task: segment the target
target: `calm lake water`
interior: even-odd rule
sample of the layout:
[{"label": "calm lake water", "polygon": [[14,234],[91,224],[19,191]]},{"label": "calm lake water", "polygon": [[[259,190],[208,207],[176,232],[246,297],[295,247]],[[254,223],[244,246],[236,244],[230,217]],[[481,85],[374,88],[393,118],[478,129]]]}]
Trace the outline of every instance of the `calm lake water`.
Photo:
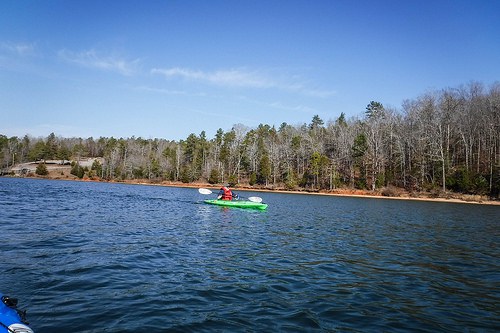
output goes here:
[{"label": "calm lake water", "polygon": [[267,211],[220,208],[202,203],[205,198],[194,189],[100,183],[0,178],[0,292],[19,298],[19,307],[28,309],[28,319],[35,332],[201,332],[205,331],[254,332],[377,332],[496,331],[500,326],[500,207],[494,206],[246,192],[239,194],[260,196],[270,205]]}]

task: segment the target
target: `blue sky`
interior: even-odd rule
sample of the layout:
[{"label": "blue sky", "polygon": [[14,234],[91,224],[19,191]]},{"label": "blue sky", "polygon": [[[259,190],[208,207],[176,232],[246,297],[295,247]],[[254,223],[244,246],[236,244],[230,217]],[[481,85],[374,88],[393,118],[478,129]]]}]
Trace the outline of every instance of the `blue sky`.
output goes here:
[{"label": "blue sky", "polygon": [[239,122],[253,129],[261,123],[278,126],[283,122],[294,125],[309,123],[316,113],[325,121],[334,120],[343,112],[349,117],[362,115],[371,99],[399,110],[403,100],[415,98],[426,92],[478,81],[488,86],[500,79],[500,0],[447,1],[442,0],[426,1],[302,1],[296,0],[242,1],[106,1],[2,0],[0,4],[0,133],[9,136],[46,136],[52,132],[62,137],[136,137],[178,140],[205,130],[211,139],[219,127],[226,131]]}]

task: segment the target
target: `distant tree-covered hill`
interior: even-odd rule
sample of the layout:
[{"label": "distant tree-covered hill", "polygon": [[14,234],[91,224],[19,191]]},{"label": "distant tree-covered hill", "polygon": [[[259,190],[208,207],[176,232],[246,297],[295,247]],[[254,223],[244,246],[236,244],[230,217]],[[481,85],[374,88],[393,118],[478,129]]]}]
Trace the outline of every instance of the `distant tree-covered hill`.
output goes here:
[{"label": "distant tree-covered hill", "polygon": [[0,135],[0,167],[5,170],[17,163],[30,161],[60,159],[66,160],[87,157],[103,157],[103,164],[97,163],[87,170],[94,176],[106,179],[148,179],[180,181],[188,183],[201,180],[213,183],[243,183],[287,188],[326,189],[345,187],[373,190],[391,185],[413,191],[419,191],[436,189],[466,193],[483,194],[498,197],[500,190],[500,83],[487,88],[479,83],[474,82],[460,87],[426,93],[413,100],[406,100],[400,110],[385,107],[381,102],[371,101],[362,116],[347,119],[341,111],[336,118],[325,122],[315,115],[310,122],[299,125],[281,124],[278,128],[264,124],[252,129],[238,123],[226,131],[219,129],[213,138],[207,138],[205,132],[190,135],[179,142],[162,139],[124,138],[61,138],[52,133],[46,138],[34,138],[27,135],[22,138]]}]

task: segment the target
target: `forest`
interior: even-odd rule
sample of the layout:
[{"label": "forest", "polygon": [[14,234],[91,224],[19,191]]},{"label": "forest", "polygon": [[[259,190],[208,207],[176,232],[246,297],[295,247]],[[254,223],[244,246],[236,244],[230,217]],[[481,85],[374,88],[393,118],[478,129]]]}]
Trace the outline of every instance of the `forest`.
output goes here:
[{"label": "forest", "polygon": [[[456,87],[426,92],[414,99],[405,100],[399,109],[388,107],[377,101],[371,101],[359,116],[348,118],[340,111],[336,118],[325,121],[316,115],[307,123],[296,125],[282,123],[279,127],[261,124],[255,129],[238,123],[228,130],[219,129],[213,138],[208,138],[205,132],[189,135],[185,140],[145,139],[140,137],[118,138],[109,137],[91,138],[62,138],[52,133],[45,138],[37,138],[26,135],[22,138],[0,135],[0,169],[7,170],[15,164],[31,161],[72,160],[75,176],[112,180],[129,180],[146,179],[150,181],[207,182],[211,184],[229,183],[233,186],[242,184],[272,189],[306,190],[313,191],[343,188],[362,189],[374,191],[390,187],[401,188],[411,192],[426,191],[451,192],[486,195],[498,199],[500,190],[500,81],[486,87],[477,81]],[[102,157],[103,163],[95,162],[90,169],[79,167],[78,162],[83,157]]]}]

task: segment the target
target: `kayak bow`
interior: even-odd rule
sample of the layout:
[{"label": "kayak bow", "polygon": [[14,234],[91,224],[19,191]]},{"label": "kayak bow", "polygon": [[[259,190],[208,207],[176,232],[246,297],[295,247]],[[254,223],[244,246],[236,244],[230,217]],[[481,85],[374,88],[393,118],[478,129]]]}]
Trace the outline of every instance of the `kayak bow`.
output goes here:
[{"label": "kayak bow", "polygon": [[25,311],[17,310],[17,299],[6,296],[0,294],[1,299],[0,304],[0,333],[33,333],[33,330],[27,326],[28,324],[25,317]]}]

